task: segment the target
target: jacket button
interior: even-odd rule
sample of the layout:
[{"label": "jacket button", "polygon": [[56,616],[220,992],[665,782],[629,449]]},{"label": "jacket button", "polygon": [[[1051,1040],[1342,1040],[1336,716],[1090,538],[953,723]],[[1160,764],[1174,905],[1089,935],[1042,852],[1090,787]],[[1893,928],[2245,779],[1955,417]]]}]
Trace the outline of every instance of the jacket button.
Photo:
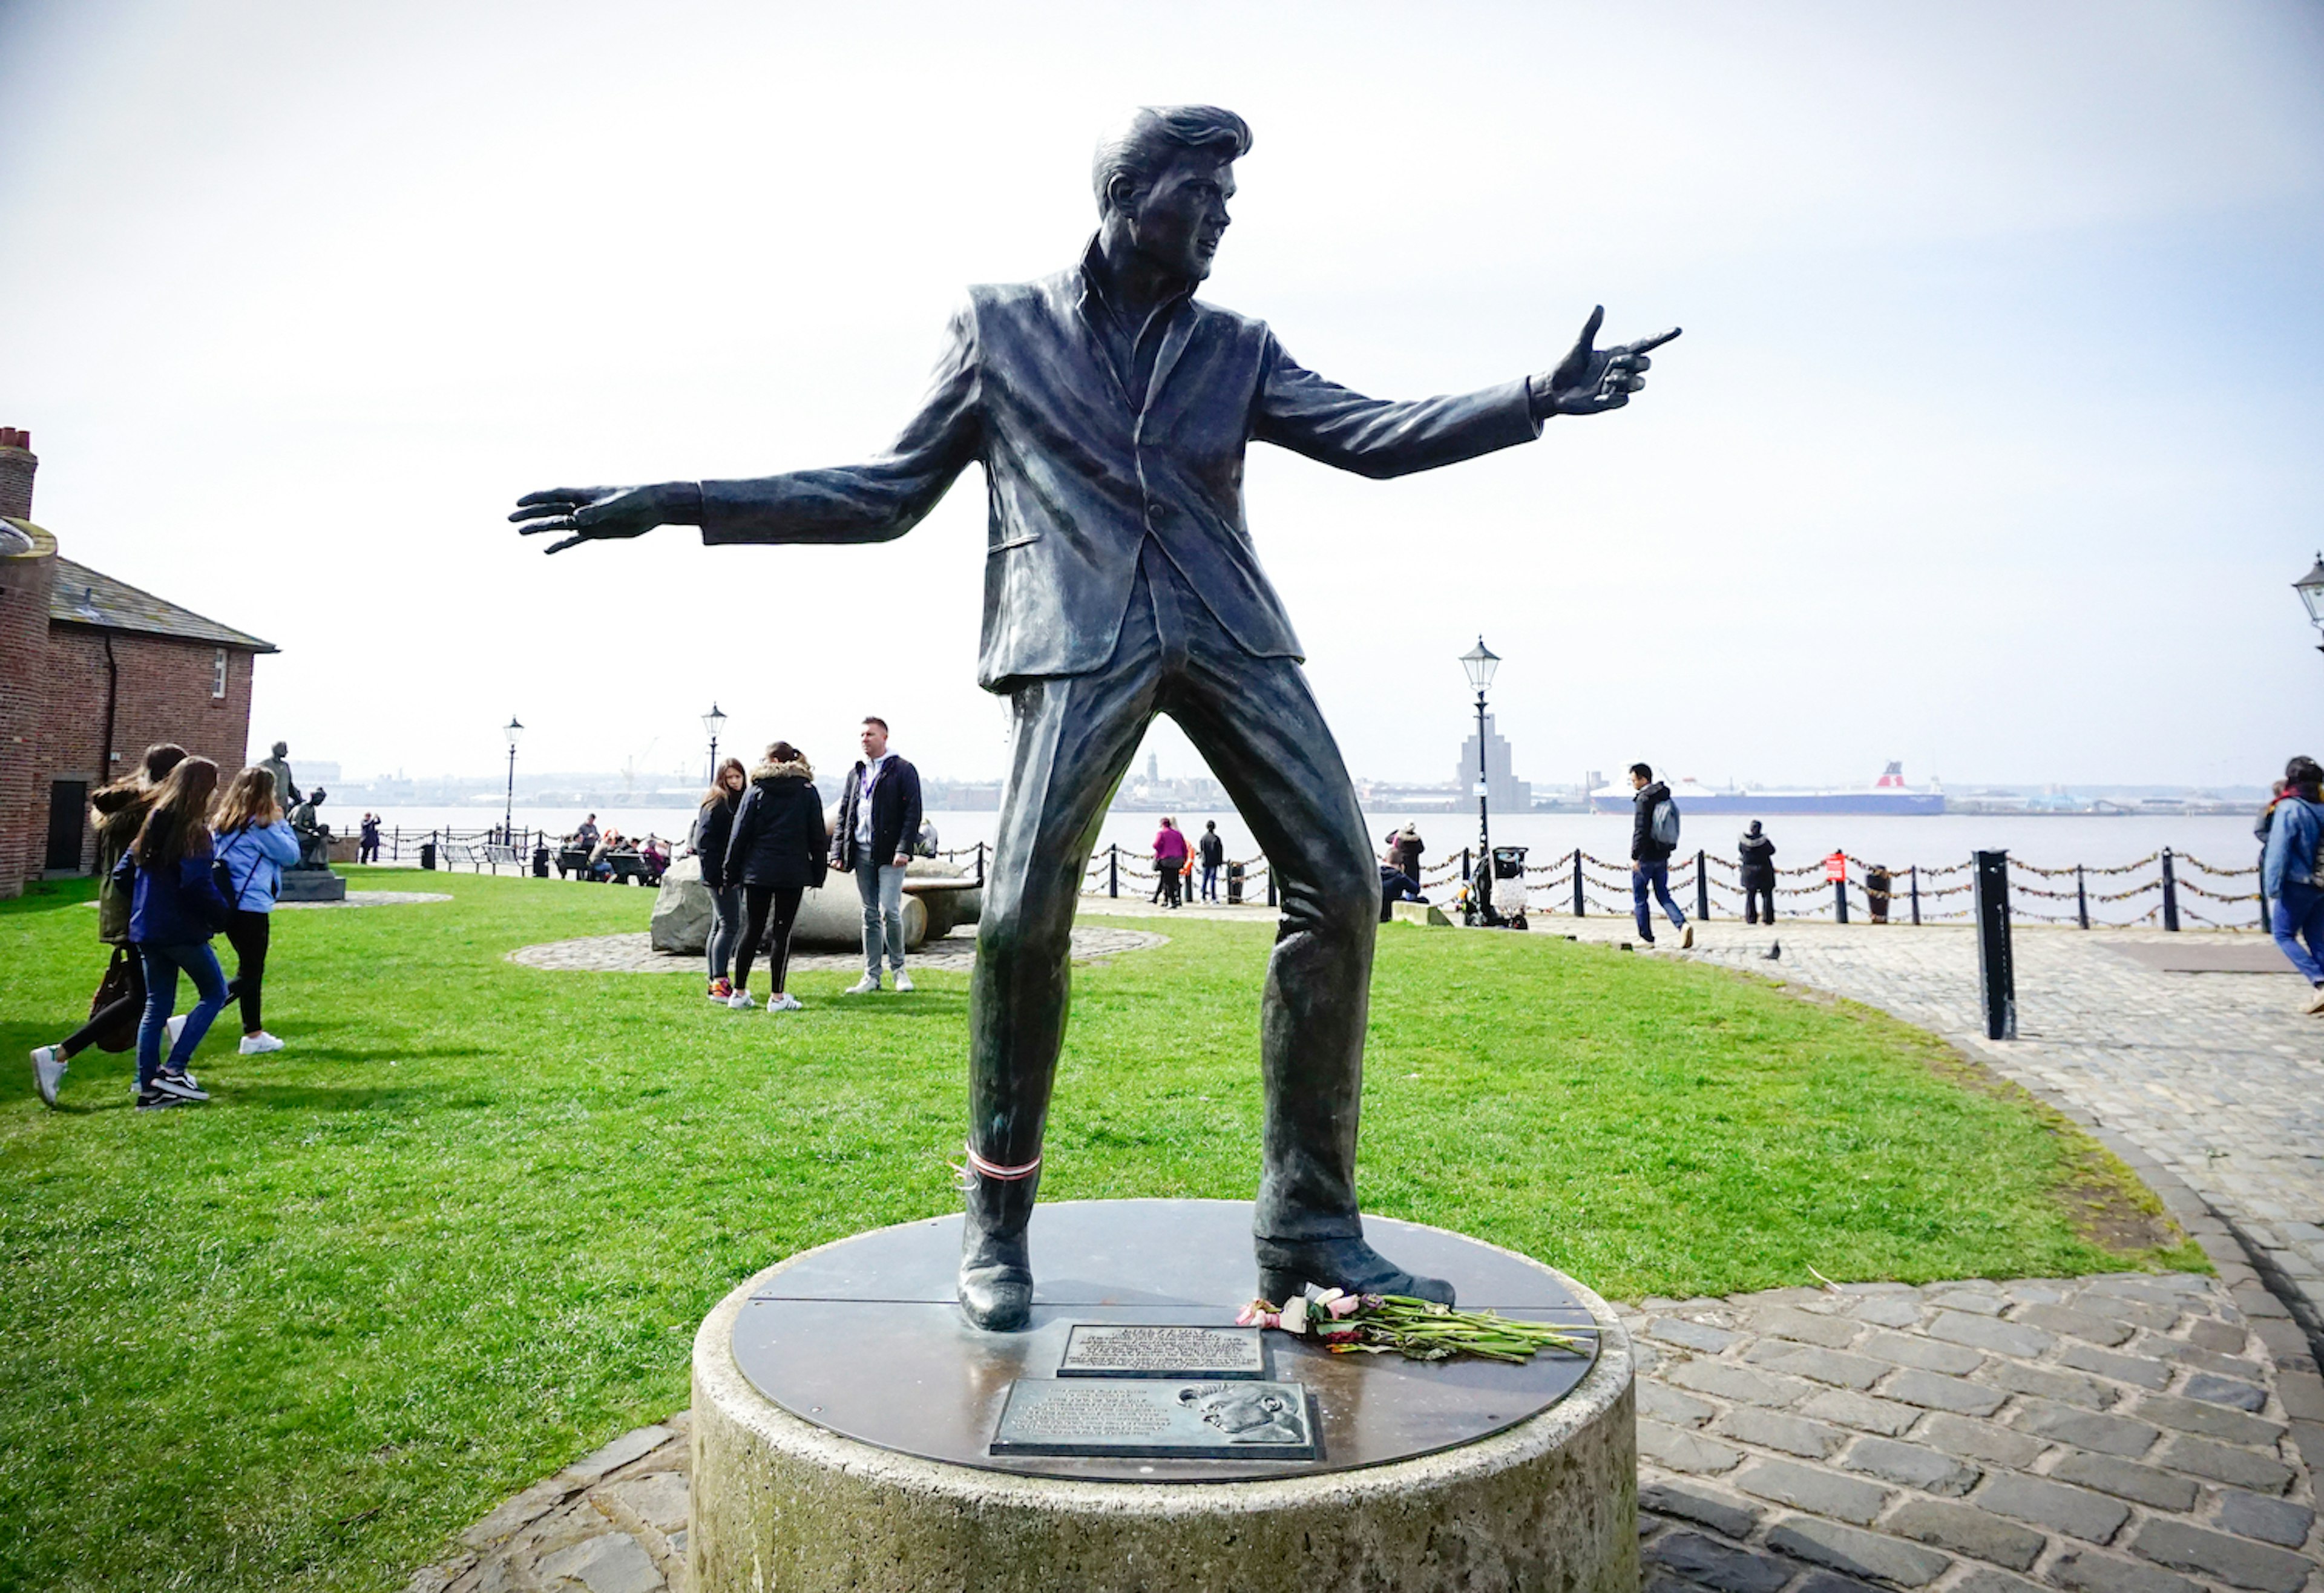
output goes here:
[{"label": "jacket button", "polygon": [[1147,502],[1146,510],[1149,520],[1158,521],[1167,519],[1171,512],[1170,506],[1161,500],[1153,499]]}]

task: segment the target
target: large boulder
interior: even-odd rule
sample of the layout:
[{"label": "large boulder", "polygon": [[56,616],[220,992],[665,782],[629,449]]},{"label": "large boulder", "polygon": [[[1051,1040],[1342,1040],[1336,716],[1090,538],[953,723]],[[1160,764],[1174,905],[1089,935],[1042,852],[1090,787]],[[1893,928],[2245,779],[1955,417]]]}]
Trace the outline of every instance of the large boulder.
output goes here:
[{"label": "large boulder", "polygon": [[[650,922],[650,942],[655,952],[674,955],[700,955],[706,951],[711,923],[710,895],[701,879],[698,860],[690,856],[674,861],[664,875]],[[862,908],[853,876],[833,872],[823,888],[806,891],[792,938],[795,948],[822,951],[860,950],[862,939]],[[977,888],[913,890],[908,884],[903,913],[908,948],[918,949],[927,938],[943,936],[958,925],[976,923],[982,895]],[[907,870],[908,882],[964,879],[957,870],[935,860],[915,859]]]},{"label": "large boulder", "polygon": [[650,921],[650,945],[655,952],[669,954],[701,954],[706,951],[712,916],[711,898],[702,881],[698,859],[690,856],[672,861],[663,876]]}]

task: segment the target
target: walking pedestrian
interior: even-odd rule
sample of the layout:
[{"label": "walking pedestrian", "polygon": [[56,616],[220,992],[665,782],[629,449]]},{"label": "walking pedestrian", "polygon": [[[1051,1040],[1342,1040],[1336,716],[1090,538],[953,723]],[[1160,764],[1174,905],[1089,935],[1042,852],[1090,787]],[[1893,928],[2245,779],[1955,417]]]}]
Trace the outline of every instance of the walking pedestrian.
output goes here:
[{"label": "walking pedestrian", "polygon": [[708,1000],[730,1004],[735,989],[728,972],[742,920],[740,882],[726,871],[733,821],[750,780],[740,760],[730,757],[720,764],[700,804],[690,840],[712,907],[712,924],[706,944]]},{"label": "walking pedestrian", "polygon": [[1165,815],[1154,841],[1153,851],[1167,908],[1175,910],[1182,905],[1182,873],[1187,863],[1190,851],[1185,835],[1177,827],[1174,817]]},{"label": "walking pedestrian", "polygon": [[[227,998],[225,978],[208,942],[230,921],[231,907],[215,882],[212,836],[204,822],[217,785],[217,766],[208,759],[189,757],[166,778],[142,827],[116,870],[133,889],[129,935],[143,961],[147,997],[138,1036],[138,1106],[144,1110],[208,1100],[186,1065]],[[198,998],[164,1058],[161,1047],[173,1011],[180,971],[191,976]]]},{"label": "walking pedestrian", "polygon": [[920,781],[915,766],[888,750],[890,729],[883,718],[866,716],[859,735],[863,756],[855,765],[843,794],[840,822],[831,840],[830,866],[854,874],[864,912],[865,974],[846,994],[875,993],[881,988],[881,960],[883,943],[897,992],[910,992],[914,987],[905,966],[906,944],[901,905],[902,887],[908,859],[905,844],[919,832],[923,819]]},{"label": "walking pedestrian", "polygon": [[1225,857],[1223,840],[1218,833],[1215,821],[1206,821],[1204,831],[1196,844],[1202,869],[1199,899],[1214,902],[1218,899],[1218,877]]},{"label": "walking pedestrian", "polygon": [[1745,898],[1746,925],[1756,925],[1763,920],[1771,925],[1776,921],[1774,898],[1775,875],[1773,861],[1776,849],[1771,838],[1764,834],[1761,821],[1753,819],[1738,841],[1738,861],[1740,882]]},{"label": "walking pedestrian", "polygon": [[1673,927],[1682,931],[1681,949],[1692,947],[1693,932],[1668,889],[1668,861],[1679,842],[1680,815],[1665,784],[1654,778],[1650,766],[1641,761],[1630,767],[1635,807],[1632,843],[1634,915],[1639,936],[1649,948],[1655,944],[1649,901],[1649,890],[1663,907]]},{"label": "walking pedestrian", "polygon": [[2275,942],[2296,970],[2308,980],[2315,992],[2305,1011],[2324,1017],[2324,882],[2317,879],[2319,842],[2324,835],[2324,768],[2303,755],[2291,760],[2285,769],[2283,788],[2265,816],[2266,843],[2262,864],[2262,889],[2273,905],[2272,932]]},{"label": "walking pedestrian", "polygon": [[210,820],[217,858],[227,869],[226,890],[232,911],[226,926],[226,936],[237,957],[237,971],[230,990],[238,1000],[244,1027],[238,1054],[254,1056],[283,1049],[283,1042],[265,1030],[263,1020],[263,981],[271,935],[272,914],[281,889],[281,870],[300,860],[300,839],[283,818],[272,772],[263,765],[245,768],[231,782],[215,805]]},{"label": "walking pedestrian", "polygon": [[1868,866],[1863,882],[1863,889],[1867,899],[1871,923],[1884,925],[1887,921],[1894,884],[1893,873],[1882,864],[1875,863]]},{"label": "walking pedestrian", "polygon": [[[751,771],[751,782],[733,819],[723,876],[740,889],[743,909],[733,989],[727,1005],[742,1011],[754,1005],[747,989],[752,962],[763,947],[770,980],[768,1011],[798,1010],[802,1004],[787,992],[787,978],[790,940],[805,889],[824,884],[832,844],[809,763],[791,743],[779,741],[770,745],[761,762]],[[898,931],[899,989],[910,989],[901,971],[900,927]],[[900,879],[902,868],[890,870]]]},{"label": "walking pedestrian", "polygon": [[102,994],[108,985],[119,993],[95,1008],[88,1022],[56,1045],[37,1047],[31,1053],[37,1094],[48,1107],[57,1105],[57,1091],[72,1058],[93,1043],[106,1043],[109,1049],[122,1049],[122,1042],[104,1039],[143,1010],[146,997],[143,962],[130,940],[132,892],[115,879],[115,870],[144,823],[164,779],[188,754],[174,742],[149,746],[135,774],[92,794],[97,856],[98,941],[113,948],[112,961],[99,990]]}]

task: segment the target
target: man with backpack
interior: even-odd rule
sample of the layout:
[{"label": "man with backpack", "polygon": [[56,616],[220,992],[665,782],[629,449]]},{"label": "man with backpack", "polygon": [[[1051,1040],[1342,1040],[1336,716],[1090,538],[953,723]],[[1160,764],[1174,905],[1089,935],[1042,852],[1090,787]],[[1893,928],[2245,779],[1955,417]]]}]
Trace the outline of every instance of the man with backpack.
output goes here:
[{"label": "man with backpack", "polygon": [[1632,843],[1634,913],[1639,937],[1649,948],[1655,944],[1649,901],[1649,889],[1664,909],[1672,925],[1682,932],[1681,949],[1692,948],[1694,934],[1668,889],[1668,860],[1678,845],[1681,816],[1665,784],[1655,779],[1648,765],[1641,761],[1629,767],[1636,796]]},{"label": "man with backpack", "polygon": [[2317,879],[2319,843],[2324,837],[2324,768],[2309,757],[2292,758],[2286,768],[2282,792],[2264,816],[2266,838],[2262,868],[2263,892],[2273,905],[2272,929],[2274,940],[2296,970],[2310,981],[2316,993],[2305,1010],[2324,1017],[2324,881]]}]

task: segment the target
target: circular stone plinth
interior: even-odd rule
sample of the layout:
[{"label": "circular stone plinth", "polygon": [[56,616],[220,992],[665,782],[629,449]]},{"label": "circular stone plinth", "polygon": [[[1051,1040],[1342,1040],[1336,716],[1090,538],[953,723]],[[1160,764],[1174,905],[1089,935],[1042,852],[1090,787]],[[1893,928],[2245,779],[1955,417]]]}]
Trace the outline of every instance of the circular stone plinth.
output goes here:
[{"label": "circular stone plinth", "polygon": [[[521,947],[506,953],[506,960],[521,965],[563,971],[611,972],[705,972],[704,956],[698,952],[670,955],[652,949],[650,934],[639,932],[593,936]],[[1119,953],[1148,949],[1167,944],[1167,936],[1137,930],[1078,926],[1071,931],[1073,960],[1084,962],[1101,961]],[[945,937],[927,941],[908,958],[911,968],[964,972],[973,964],[977,929],[964,925]],[[788,964],[792,971],[859,971],[862,965],[860,950],[832,953],[794,952]]]},{"label": "circular stone plinth", "polygon": [[953,1295],[962,1221],[955,1216],[878,1230],[805,1253],[753,1277],[712,1312],[695,1341],[691,1574],[698,1593],[786,1588],[1044,1590],[1287,1588],[1635,1590],[1638,1584],[1632,1364],[1628,1340],[1611,1309],[1584,1287],[1528,1258],[1443,1230],[1368,1217],[1367,1237],[1402,1265],[1452,1279],[1465,1307],[1599,1330],[1595,1358],[1544,1353],[1523,1366],[1331,1353],[1281,1333],[1266,1334],[1269,1378],[1305,1385],[1323,1439],[1319,1460],[992,1456],[987,1447],[1013,1380],[1053,1377],[1074,1322],[1228,1325],[1255,1286],[1248,1202],[1139,1201],[1042,1204],[1031,1229],[1038,1285],[1029,1330],[994,1335],[968,1327]]}]

